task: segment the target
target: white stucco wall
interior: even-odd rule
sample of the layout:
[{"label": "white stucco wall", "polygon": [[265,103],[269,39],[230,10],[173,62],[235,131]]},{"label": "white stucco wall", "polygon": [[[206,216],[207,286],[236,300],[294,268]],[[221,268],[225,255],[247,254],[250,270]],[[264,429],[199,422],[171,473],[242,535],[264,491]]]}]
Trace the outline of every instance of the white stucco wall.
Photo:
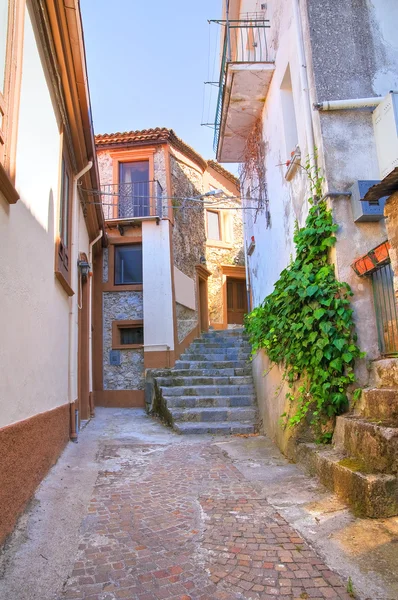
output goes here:
[{"label": "white stucco wall", "polygon": [[164,219],[157,225],[155,221],[146,221],[142,223],[143,267],[143,302],[145,351],[153,351],[166,350],[168,345],[170,351],[174,349],[173,309],[170,246],[170,222]]},{"label": "white stucco wall", "polygon": [[[30,16],[26,9],[22,80],[16,162],[16,187],[21,197],[16,205],[9,206],[0,195],[0,232],[1,242],[0,265],[0,282],[1,294],[0,327],[1,334],[0,355],[1,372],[0,383],[0,426],[4,426],[68,403],[68,371],[69,303],[68,297],[54,276],[55,243],[58,221],[60,146],[59,126],[38,51]],[[88,240],[83,216],[80,212],[79,249],[88,253]]]}]

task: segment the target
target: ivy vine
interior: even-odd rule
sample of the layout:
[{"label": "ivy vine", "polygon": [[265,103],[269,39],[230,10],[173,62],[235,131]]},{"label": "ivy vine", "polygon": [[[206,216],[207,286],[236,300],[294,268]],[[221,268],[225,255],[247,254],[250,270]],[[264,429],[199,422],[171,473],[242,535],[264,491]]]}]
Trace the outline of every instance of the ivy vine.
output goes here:
[{"label": "ivy vine", "polygon": [[[284,374],[291,391],[286,395],[295,406],[294,414],[287,422],[292,426],[300,423],[311,411],[313,424],[319,425],[348,409],[347,387],[355,381],[354,364],[357,358],[364,356],[356,343],[357,337],[354,330],[353,311],[350,306],[350,299],[353,294],[348,284],[336,279],[333,266],[328,262],[329,250],[336,243],[335,233],[337,228],[324,201],[316,203],[320,194],[322,179],[307,163],[306,167],[313,195],[309,200],[311,207],[304,227],[300,229],[296,226],[294,237],[297,257],[280,275],[272,293],[266,297],[263,303],[246,316],[245,327],[250,337],[254,353],[263,348],[271,361],[284,366]],[[324,435],[322,441],[327,441],[331,436],[330,432]]]}]

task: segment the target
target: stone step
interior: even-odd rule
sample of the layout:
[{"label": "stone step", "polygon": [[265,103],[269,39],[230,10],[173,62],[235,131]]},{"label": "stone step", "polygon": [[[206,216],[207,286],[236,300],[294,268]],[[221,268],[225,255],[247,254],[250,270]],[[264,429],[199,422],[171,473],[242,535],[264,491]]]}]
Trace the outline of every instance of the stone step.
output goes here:
[{"label": "stone step", "polygon": [[343,452],[352,457],[360,460],[369,472],[398,474],[398,427],[385,426],[387,424],[374,423],[358,417],[349,415],[337,416],[335,430],[333,438],[333,443],[336,449]]},{"label": "stone step", "polygon": [[205,340],[198,338],[191,343],[190,348],[194,347],[197,348],[203,347],[206,348],[242,348],[251,349],[250,343],[246,341],[242,341],[239,339],[215,340]]},{"label": "stone step", "polygon": [[398,388],[398,358],[388,358],[380,360],[373,361],[370,366],[370,379],[371,387],[380,388]]},{"label": "stone step", "polygon": [[239,352],[251,355],[251,347],[248,345],[242,345],[220,344],[196,345],[192,344],[186,351],[188,352],[204,354],[214,353],[233,352]]},{"label": "stone step", "polygon": [[204,369],[197,369],[193,371],[192,369],[159,369],[151,371],[156,378],[165,377],[216,377],[251,376],[252,372],[251,366],[243,368]]},{"label": "stone step", "polygon": [[255,426],[252,424],[247,424],[236,422],[221,423],[187,422],[178,422],[173,425],[173,427],[178,433],[185,434],[209,434],[216,435],[251,434],[255,433]]},{"label": "stone step", "polygon": [[316,444],[299,444],[297,448],[299,459],[313,475],[317,475],[323,484],[334,492],[353,508],[356,514],[374,518],[383,518],[398,515],[398,478],[393,475],[367,473],[360,461],[351,458],[347,458],[346,454],[331,447],[324,448]]},{"label": "stone step", "polygon": [[223,407],[239,407],[256,406],[256,399],[254,394],[252,395],[220,396],[167,396],[167,405],[169,409],[176,408],[200,408]]},{"label": "stone step", "polygon": [[389,421],[396,426],[398,426],[398,389],[369,388],[363,390],[360,398],[355,405],[354,410],[354,414],[369,419],[367,420],[384,421]]},{"label": "stone step", "polygon": [[186,352],[180,356],[180,361],[207,361],[216,362],[233,360],[234,361],[245,360],[249,359],[250,355],[246,353],[239,353],[234,351],[226,352],[219,352],[213,353],[211,352],[207,354],[201,354],[193,352]]},{"label": "stone step", "polygon": [[252,383],[247,385],[230,385],[216,386],[212,385],[196,386],[174,386],[164,387],[160,386],[163,396],[167,397],[172,396],[214,396],[221,395],[223,396],[250,395],[254,394],[254,387]]},{"label": "stone step", "polygon": [[217,361],[192,361],[176,360],[175,366],[177,370],[182,369],[187,369],[191,370],[200,369],[206,369],[243,368],[250,366],[250,362],[243,360]]},{"label": "stone step", "polygon": [[256,408],[238,407],[215,407],[205,408],[197,407],[195,408],[171,408],[170,410],[174,423],[183,421],[184,422],[206,422],[219,423],[236,422],[253,425],[256,417]]},{"label": "stone step", "polygon": [[178,377],[172,371],[168,377],[157,377],[157,381],[160,386],[194,386],[213,385],[217,386],[224,385],[252,385],[252,377],[248,375],[249,376],[207,376],[190,376]]}]

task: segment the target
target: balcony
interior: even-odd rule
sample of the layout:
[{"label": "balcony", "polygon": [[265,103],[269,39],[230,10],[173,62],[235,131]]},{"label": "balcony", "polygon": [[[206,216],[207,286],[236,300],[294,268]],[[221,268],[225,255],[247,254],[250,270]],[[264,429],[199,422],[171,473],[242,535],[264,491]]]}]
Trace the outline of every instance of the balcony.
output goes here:
[{"label": "balcony", "polygon": [[261,114],[275,68],[274,61],[270,59],[270,53],[267,42],[267,33],[270,27],[268,20],[248,14],[245,19],[223,21],[219,21],[225,28],[222,52],[221,66],[215,124],[214,148],[218,162],[242,162],[244,158],[245,144],[255,122]]},{"label": "balcony", "polygon": [[164,195],[163,188],[157,180],[150,181],[141,181],[128,183],[110,184],[101,186],[101,198],[105,219],[108,221],[128,221],[135,220],[139,221],[153,219],[160,219],[167,214],[167,201],[165,207],[163,204]]}]

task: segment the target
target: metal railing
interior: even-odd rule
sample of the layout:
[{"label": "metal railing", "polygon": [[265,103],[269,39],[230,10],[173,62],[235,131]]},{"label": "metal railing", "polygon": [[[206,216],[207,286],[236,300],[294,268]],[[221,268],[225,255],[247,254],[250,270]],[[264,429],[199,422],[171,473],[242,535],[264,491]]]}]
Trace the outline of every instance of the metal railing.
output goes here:
[{"label": "metal railing", "polygon": [[161,218],[165,212],[165,208],[163,204],[164,195],[162,185],[156,180],[127,183],[109,184],[101,186],[101,199],[106,220],[151,217],[157,217]]},{"label": "metal railing", "polygon": [[374,298],[379,344],[380,351],[382,355],[393,355],[398,354],[398,314],[395,294],[393,282],[394,275],[390,262],[375,269],[371,275]]},{"label": "metal railing", "polygon": [[220,129],[225,81],[227,67],[229,63],[255,63],[270,62],[269,51],[267,41],[267,31],[270,27],[269,21],[262,18],[258,18],[255,13],[252,19],[250,14],[247,14],[245,19],[222,21],[217,21],[224,26],[224,37],[220,71],[219,88],[217,103],[215,120],[214,151],[217,151]]}]

